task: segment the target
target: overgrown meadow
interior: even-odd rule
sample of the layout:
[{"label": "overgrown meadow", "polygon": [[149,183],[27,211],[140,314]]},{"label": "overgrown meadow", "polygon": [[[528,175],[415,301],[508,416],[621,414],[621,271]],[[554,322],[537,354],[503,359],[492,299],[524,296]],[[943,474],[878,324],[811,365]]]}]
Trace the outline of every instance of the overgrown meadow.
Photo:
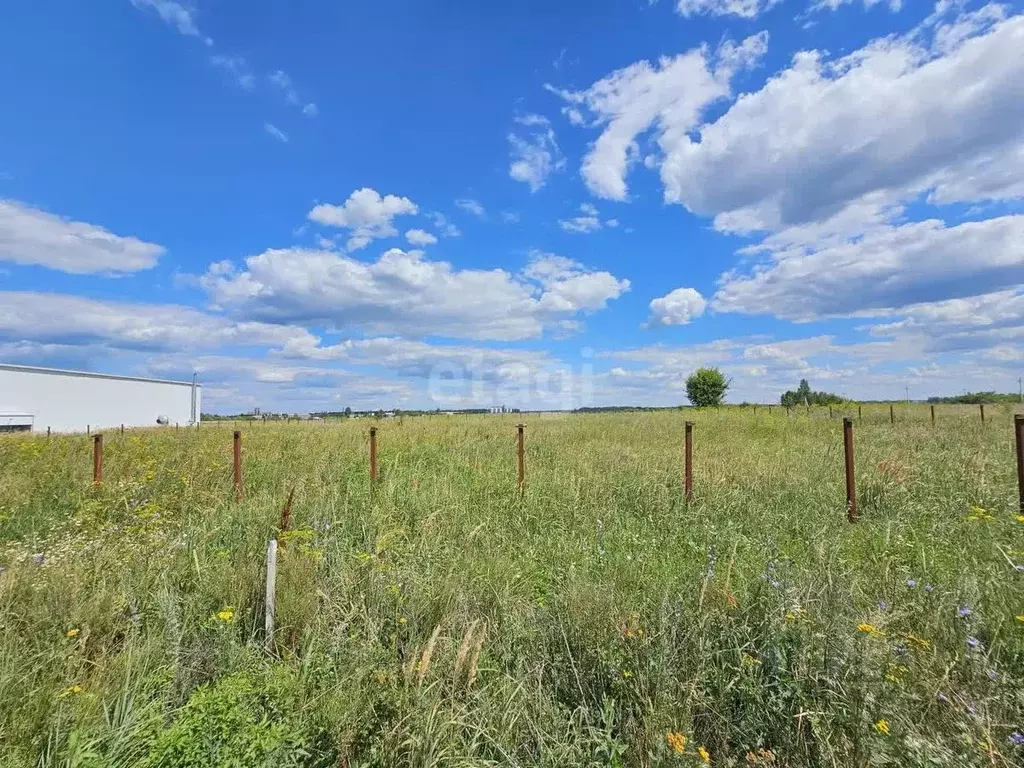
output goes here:
[{"label": "overgrown meadow", "polygon": [[[94,489],[88,436],[0,436],[0,766],[838,766],[1020,766],[1024,761],[1024,526],[1018,507],[1011,409],[990,407],[983,426],[975,408],[942,407],[933,429],[926,407],[898,407],[895,427],[885,406],[875,406],[856,427],[857,488],[863,520],[846,522],[841,422],[823,410],[739,409],[604,415],[527,415],[526,487],[516,491],[515,417],[436,417],[295,424],[243,424],[245,499],[236,504],[231,479],[231,424],[105,434],[105,482]],[[277,628],[270,653],[263,632],[266,546],[279,538]],[[695,498],[687,506],[682,491],[683,423],[695,420]],[[377,424],[381,480],[373,490],[368,481],[368,427]],[[283,506],[295,488],[288,530],[279,533]]]}]

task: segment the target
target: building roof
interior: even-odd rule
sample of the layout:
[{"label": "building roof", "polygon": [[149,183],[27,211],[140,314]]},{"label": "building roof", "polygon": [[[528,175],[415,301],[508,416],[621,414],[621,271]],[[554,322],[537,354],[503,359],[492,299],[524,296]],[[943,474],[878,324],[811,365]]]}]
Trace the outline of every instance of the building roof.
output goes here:
[{"label": "building roof", "polygon": [[[94,378],[177,385],[190,387],[194,384],[190,381],[181,381],[119,375],[50,368],[23,365],[7,364],[0,363],[0,371],[9,371],[29,373],[46,374],[74,377]],[[201,386],[198,382],[196,386]]]}]

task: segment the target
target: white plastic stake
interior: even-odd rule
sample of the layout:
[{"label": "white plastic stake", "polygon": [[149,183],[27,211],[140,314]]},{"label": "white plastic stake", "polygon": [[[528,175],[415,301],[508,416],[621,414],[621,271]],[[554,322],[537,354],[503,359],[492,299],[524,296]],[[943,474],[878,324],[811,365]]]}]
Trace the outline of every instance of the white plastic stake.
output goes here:
[{"label": "white plastic stake", "polygon": [[265,629],[267,651],[272,653],[275,649],[274,642],[275,604],[277,560],[277,539],[271,539],[268,545],[267,554],[267,575],[265,600],[266,606]]}]

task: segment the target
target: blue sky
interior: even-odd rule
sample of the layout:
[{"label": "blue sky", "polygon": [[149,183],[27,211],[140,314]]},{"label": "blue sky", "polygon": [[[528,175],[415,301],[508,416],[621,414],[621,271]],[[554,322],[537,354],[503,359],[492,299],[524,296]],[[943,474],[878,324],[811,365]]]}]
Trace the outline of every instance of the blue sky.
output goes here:
[{"label": "blue sky", "polygon": [[800,380],[856,398],[922,397],[971,389],[1015,390],[1024,364],[1024,14],[1020,3],[889,0],[608,0],[597,2],[279,2],[228,0],[56,0],[10,4],[0,36],[0,361],[168,377],[201,373],[207,411],[512,405],[525,408],[684,401],[684,378],[699,365],[718,365],[734,380],[729,400],[771,402]]}]

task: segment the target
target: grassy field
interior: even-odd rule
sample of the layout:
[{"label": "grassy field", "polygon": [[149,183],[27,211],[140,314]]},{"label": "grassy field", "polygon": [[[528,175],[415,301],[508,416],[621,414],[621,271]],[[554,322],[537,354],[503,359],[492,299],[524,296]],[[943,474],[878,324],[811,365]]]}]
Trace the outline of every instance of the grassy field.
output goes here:
[{"label": "grassy field", "polygon": [[[236,504],[231,483],[231,424],[106,435],[105,483],[91,488],[91,441],[85,435],[0,439],[0,766],[700,766],[1018,766],[1023,764],[1024,674],[1024,530],[1018,506],[1010,408],[989,406],[984,427],[976,407],[943,407],[933,430],[926,406],[899,407],[892,427],[887,406],[874,406],[856,428],[860,524],[846,523],[841,425],[822,408],[812,413],[739,409],[614,415],[527,415],[526,491],[516,492],[514,417],[429,417],[378,422],[381,479],[373,494],[367,479],[368,421],[244,426],[245,500]],[[292,487],[295,501],[280,557],[275,652],[263,650],[265,552]],[[687,507],[681,489],[683,423],[695,420],[695,499]]]}]

